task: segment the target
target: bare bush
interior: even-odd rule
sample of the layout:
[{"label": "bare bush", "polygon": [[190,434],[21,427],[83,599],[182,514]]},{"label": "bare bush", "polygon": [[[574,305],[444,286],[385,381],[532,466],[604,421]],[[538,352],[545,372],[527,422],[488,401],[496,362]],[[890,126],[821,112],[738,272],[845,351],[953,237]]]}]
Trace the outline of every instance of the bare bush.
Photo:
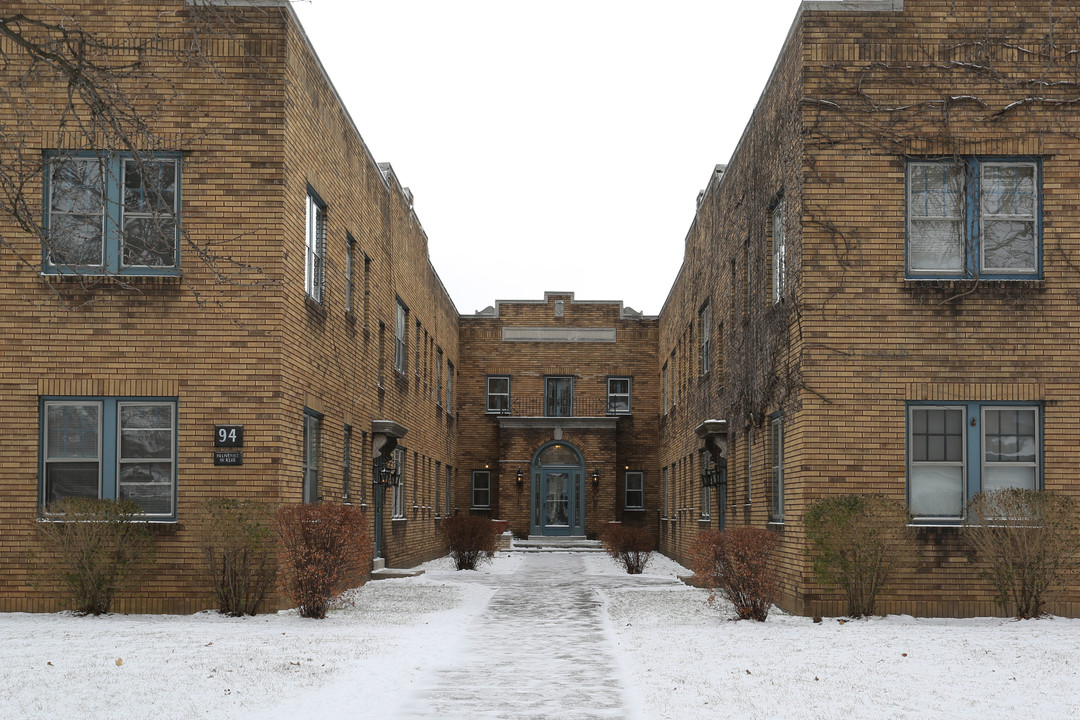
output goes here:
[{"label": "bare bush", "polygon": [[345,505],[321,504],[284,505],[277,512],[276,521],[280,542],[280,582],[282,591],[296,603],[302,617],[321,619],[325,617],[331,600],[349,578],[368,568],[372,554],[372,544],[366,533],[366,523],[359,509]]},{"label": "bare bush", "polygon": [[873,615],[878,595],[891,579],[897,568],[914,561],[915,531],[910,525],[911,518],[904,503],[878,495],[847,494],[819,500],[812,505],[803,518],[808,541],[807,553],[812,557],[814,574],[823,585],[843,590],[847,602],[847,612],[852,618]]},{"label": "bare bush", "polygon": [[996,602],[1003,608],[1012,607],[1017,619],[1043,616],[1048,601],[1080,573],[1080,525],[1077,503],[1074,499],[1054,492],[1006,488],[974,496],[968,508],[968,523],[963,531],[973,551],[972,559],[983,564],[982,574],[994,585]]},{"label": "bare bush", "polygon": [[257,501],[219,498],[204,502],[196,538],[206,561],[207,578],[212,589],[220,613],[231,616],[254,615],[270,590],[277,573],[276,538],[273,528],[273,509],[269,504]]},{"label": "bare bush", "polygon": [[52,555],[43,573],[61,586],[66,599],[77,613],[98,615],[110,612],[113,599],[123,589],[133,584],[145,568],[143,562],[152,556],[153,544],[148,526],[142,519],[140,507],[134,502],[73,497],[65,498],[46,508],[47,522],[39,523],[39,531],[46,549]]},{"label": "bare bush", "polygon": [[699,584],[714,591],[710,601],[718,594],[734,606],[738,619],[766,620],[770,607],[779,596],[778,580],[773,564],[773,556],[779,540],[774,532],[752,527],[738,527],[722,531],[706,530],[699,533],[689,551],[691,567]]},{"label": "bare bush", "polygon": [[628,574],[642,574],[656,547],[652,535],[644,528],[625,526],[618,524],[608,524],[600,531],[600,539],[608,555],[625,569]]},{"label": "bare bush", "polygon": [[493,556],[497,547],[498,533],[494,524],[488,517],[468,515],[456,515],[442,521],[442,532],[448,544],[450,553],[458,570],[474,570],[479,564]]}]

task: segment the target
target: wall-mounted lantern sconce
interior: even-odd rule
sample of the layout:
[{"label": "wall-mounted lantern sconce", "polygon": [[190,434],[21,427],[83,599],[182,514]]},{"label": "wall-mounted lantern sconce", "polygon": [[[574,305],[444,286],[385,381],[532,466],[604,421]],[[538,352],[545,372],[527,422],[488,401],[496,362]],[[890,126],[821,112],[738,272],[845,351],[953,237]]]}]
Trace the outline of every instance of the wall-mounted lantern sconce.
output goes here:
[{"label": "wall-mounted lantern sconce", "polygon": [[518,466],[516,474],[516,483],[519,487],[523,486],[524,475],[521,466]]},{"label": "wall-mounted lantern sconce", "polygon": [[599,484],[599,475],[598,471],[595,467],[592,473],[592,478],[593,488],[597,488]]}]

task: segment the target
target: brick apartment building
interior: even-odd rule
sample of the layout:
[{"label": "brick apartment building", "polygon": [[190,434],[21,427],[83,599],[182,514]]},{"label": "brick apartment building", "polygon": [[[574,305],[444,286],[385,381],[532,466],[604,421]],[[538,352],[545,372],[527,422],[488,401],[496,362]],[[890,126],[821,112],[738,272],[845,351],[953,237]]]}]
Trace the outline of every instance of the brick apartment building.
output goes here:
[{"label": "brick apartment building", "polygon": [[[1005,4],[971,0],[852,0],[803,3],[737,151],[709,179],[686,239],[684,262],[659,317],[551,291],[541,300],[503,300],[476,315],[460,316],[429,262],[424,232],[393,169],[373,160],[286,2],[197,5],[163,0],[122,3],[123,12],[93,12],[89,3],[14,4],[50,22],[68,13],[105,45],[92,52],[139,62],[119,83],[145,128],[119,110],[87,130],[71,123],[65,82],[33,82],[0,109],[3,163],[23,180],[0,220],[3,336],[0,465],[0,610],[52,610],[55,596],[33,586],[31,553],[43,504],[67,494],[134,498],[156,531],[157,563],[145,586],[121,600],[120,610],[186,612],[208,606],[193,538],[204,500],[249,496],[277,502],[349,502],[363,507],[387,564],[405,567],[441,554],[440,519],[462,511],[502,518],[517,535],[594,536],[605,521],[642,525],[656,534],[661,551],[681,560],[699,531],[750,523],[780,535],[785,609],[801,613],[842,613],[840,600],[814,583],[805,549],[801,515],[814,500],[837,493],[874,492],[905,500],[919,524],[920,562],[884,599],[881,610],[926,615],[993,614],[990,590],[967,559],[960,529],[966,500],[982,489],[1014,485],[1076,492],[1080,396],[1075,370],[1080,239],[1076,193],[1080,31],[1074,13],[1037,0]],[[1,36],[6,88],[41,71],[28,50]],[[402,480],[378,509],[371,479],[376,456],[394,458]],[[1053,611],[1080,613],[1080,592],[1073,590]]]},{"label": "brick apartment building", "polygon": [[[801,516],[816,499],[839,493],[878,493],[906,501],[918,527],[920,561],[879,604],[881,611],[933,615],[992,614],[991,592],[967,558],[960,529],[967,500],[981,490],[1017,485],[1077,494],[1078,417],[1076,280],[1080,246],[1077,206],[1077,69],[1071,61],[1080,46],[1075,10],[1044,2],[992,3],[963,0],[804,2],[752,117],[728,166],[715,169],[686,239],[684,263],[660,316],[660,357],[665,384],[659,440],[665,509],[660,534],[663,551],[681,559],[700,526],[748,524],[770,528],[780,536],[786,608],[805,614],[838,614],[844,607],[814,582],[806,552]],[[727,430],[726,496],[701,488],[702,436]],[[1054,611],[1074,616],[1080,609],[1080,588],[1073,588]],[[713,418],[727,420],[727,428],[701,427]]]}]

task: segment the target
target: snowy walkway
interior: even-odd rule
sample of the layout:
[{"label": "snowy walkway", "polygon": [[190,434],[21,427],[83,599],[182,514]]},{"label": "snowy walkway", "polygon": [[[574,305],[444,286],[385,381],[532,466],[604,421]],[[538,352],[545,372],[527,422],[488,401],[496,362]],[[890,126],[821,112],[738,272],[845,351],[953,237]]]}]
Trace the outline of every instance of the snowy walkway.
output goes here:
[{"label": "snowy walkway", "polygon": [[675,579],[587,575],[584,555],[563,552],[529,554],[512,575],[470,575],[469,580],[498,588],[485,609],[468,628],[466,644],[455,666],[436,669],[415,695],[404,702],[397,718],[448,717],[583,720],[639,717],[638,702],[624,686],[614,639],[598,589],[656,584],[677,586]]}]

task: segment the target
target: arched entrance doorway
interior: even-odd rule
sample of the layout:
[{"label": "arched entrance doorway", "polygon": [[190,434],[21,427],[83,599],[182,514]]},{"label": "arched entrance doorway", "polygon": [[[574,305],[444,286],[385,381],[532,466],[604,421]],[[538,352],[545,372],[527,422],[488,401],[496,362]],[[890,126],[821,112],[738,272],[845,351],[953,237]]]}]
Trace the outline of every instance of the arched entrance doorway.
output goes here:
[{"label": "arched entrance doorway", "polygon": [[584,459],[579,450],[570,444],[560,441],[546,444],[537,451],[532,462],[531,483],[530,534],[550,536],[585,536],[585,515]]}]

